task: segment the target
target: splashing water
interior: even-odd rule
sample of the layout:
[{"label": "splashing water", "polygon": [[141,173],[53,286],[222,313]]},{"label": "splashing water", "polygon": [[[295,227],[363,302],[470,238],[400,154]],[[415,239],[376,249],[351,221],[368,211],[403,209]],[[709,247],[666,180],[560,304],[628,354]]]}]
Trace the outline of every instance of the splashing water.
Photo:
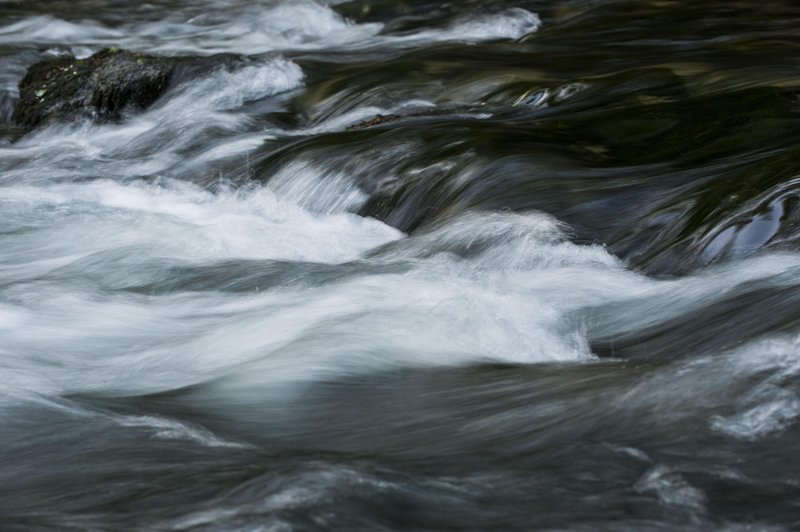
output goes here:
[{"label": "splashing water", "polygon": [[[0,130],[0,521],[15,529],[521,529],[629,529],[792,528],[798,524],[796,451],[800,413],[798,344],[800,257],[794,249],[796,117],[793,60],[786,37],[800,13],[778,1],[748,19],[719,1],[691,7],[644,1],[623,14],[610,2],[548,6],[541,2],[425,2],[172,2],[133,9],[102,0],[65,8],[58,3],[16,4],[0,14],[0,98],[16,99],[16,83],[30,64],[55,52],[86,56],[108,45],[180,56],[198,66],[184,69],[154,106],[111,123],[54,123],[34,131]],[[773,63],[743,62],[767,52]]]}]

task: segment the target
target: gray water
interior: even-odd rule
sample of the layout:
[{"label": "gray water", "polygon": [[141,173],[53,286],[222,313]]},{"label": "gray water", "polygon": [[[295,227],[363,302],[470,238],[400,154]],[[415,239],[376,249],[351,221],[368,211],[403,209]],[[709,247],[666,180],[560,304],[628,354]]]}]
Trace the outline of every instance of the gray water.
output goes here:
[{"label": "gray water", "polygon": [[[8,123],[19,80],[35,60],[68,52],[82,58],[108,46],[196,59],[200,66],[179,75],[156,105],[109,124],[80,119],[21,133],[11,128],[0,137],[0,529],[9,530],[70,529],[239,530],[549,529],[568,530],[780,530],[800,527],[800,255],[795,249],[798,174],[798,10],[789,2],[427,2],[192,1],[145,4],[99,0],[0,2],[0,117]],[[375,127],[350,129],[378,114],[401,117]]]}]

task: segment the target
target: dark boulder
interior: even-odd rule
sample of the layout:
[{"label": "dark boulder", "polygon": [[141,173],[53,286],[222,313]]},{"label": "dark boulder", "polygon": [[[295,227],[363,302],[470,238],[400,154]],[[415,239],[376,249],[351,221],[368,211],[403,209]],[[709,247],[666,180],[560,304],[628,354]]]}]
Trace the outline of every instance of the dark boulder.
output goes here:
[{"label": "dark boulder", "polygon": [[124,108],[131,107],[143,109],[154,103],[166,90],[174,65],[175,60],[112,48],[103,50],[85,59],[77,59],[71,56],[62,56],[45,59],[31,66],[19,84],[20,95],[11,120],[17,126],[29,128],[54,120],[67,120],[82,116],[103,120],[116,120]]}]

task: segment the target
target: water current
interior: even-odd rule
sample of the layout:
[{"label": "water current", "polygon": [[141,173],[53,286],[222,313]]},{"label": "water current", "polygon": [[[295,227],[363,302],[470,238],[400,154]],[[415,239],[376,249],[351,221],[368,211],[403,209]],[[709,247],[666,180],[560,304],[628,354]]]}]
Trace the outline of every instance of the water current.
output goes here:
[{"label": "water current", "polygon": [[[800,5],[788,0],[681,0],[315,1],[193,0],[139,3],[114,0],[0,0],[0,530],[676,530],[787,530],[800,527],[800,39]],[[22,131],[10,123],[19,83],[31,63],[66,53],[82,58],[109,46],[184,59],[164,95],[146,111],[128,109],[118,121],[78,119]]]}]

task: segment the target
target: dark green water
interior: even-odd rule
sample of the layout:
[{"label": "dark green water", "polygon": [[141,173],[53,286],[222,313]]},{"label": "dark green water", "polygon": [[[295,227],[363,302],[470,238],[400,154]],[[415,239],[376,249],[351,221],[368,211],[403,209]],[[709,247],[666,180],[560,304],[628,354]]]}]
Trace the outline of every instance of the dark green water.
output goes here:
[{"label": "dark green water", "polygon": [[[194,0],[135,4],[119,1],[0,1],[0,530],[710,530],[792,530],[800,526],[800,268],[800,5],[789,1],[353,1],[349,2]],[[108,46],[183,58],[163,96],[147,111],[128,110],[114,122],[79,118],[28,131],[10,124],[20,78],[37,59],[70,53],[82,58]]]}]

